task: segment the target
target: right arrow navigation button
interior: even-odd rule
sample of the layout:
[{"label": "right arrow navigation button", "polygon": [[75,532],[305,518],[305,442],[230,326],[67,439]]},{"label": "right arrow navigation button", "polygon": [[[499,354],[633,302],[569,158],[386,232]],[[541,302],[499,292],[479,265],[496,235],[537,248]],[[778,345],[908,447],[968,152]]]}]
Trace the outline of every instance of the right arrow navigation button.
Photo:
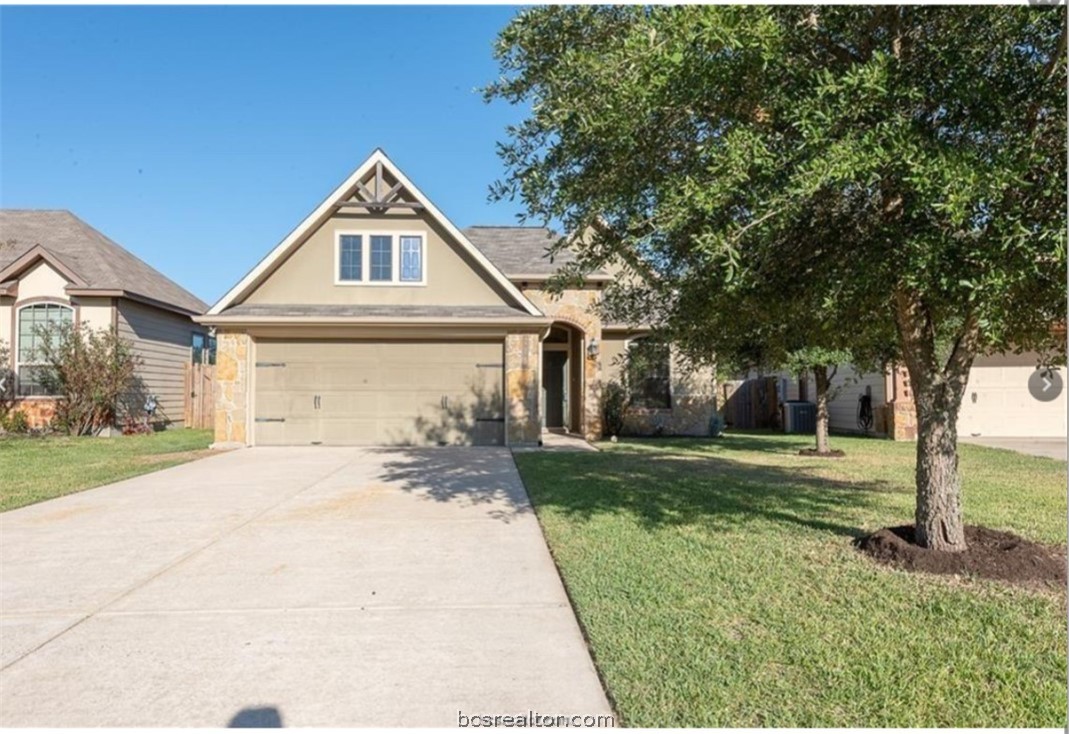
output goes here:
[{"label": "right arrow navigation button", "polygon": [[1060,372],[1053,368],[1039,368],[1029,376],[1028,386],[1030,394],[1037,400],[1043,402],[1049,402],[1055,400],[1060,394],[1063,388],[1063,381]]}]

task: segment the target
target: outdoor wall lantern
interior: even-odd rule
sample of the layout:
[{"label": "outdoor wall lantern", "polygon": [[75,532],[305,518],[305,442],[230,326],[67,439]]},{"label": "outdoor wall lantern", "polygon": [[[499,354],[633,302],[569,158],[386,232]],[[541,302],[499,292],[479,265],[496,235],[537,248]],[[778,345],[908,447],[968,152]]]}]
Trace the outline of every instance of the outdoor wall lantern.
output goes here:
[{"label": "outdoor wall lantern", "polygon": [[600,350],[600,346],[596,338],[592,338],[587,346],[587,354],[590,359],[595,359],[598,357]]}]

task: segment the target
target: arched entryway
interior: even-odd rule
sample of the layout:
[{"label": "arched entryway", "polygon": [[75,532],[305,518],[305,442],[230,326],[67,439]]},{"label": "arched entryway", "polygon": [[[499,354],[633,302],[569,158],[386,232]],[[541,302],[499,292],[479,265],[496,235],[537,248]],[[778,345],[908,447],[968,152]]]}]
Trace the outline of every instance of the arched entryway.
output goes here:
[{"label": "arched entryway", "polygon": [[584,404],[585,394],[583,362],[585,346],[583,332],[575,326],[562,322],[555,322],[542,342],[541,388],[542,424],[544,430],[584,433]]}]

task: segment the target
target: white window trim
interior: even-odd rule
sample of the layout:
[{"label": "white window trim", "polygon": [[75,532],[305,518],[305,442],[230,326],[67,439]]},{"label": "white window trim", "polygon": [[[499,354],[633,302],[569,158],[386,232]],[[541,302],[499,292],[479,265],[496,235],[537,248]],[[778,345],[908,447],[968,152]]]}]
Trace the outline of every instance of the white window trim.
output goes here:
[{"label": "white window trim", "polygon": [[[15,331],[13,335],[13,354],[15,365],[15,372],[18,389],[21,390],[21,382],[20,375],[22,366],[38,367],[44,364],[40,362],[23,362],[20,358],[21,336],[21,315],[25,309],[43,305],[53,305],[63,307],[70,311],[72,324],[75,323],[76,314],[74,306],[70,303],[57,300],[43,300],[23,304],[16,307],[15,312]],[[45,395],[32,394],[28,395],[16,395],[16,399],[56,399],[56,395]]]},{"label": "white window trim", "polygon": [[[361,230],[336,230],[333,261],[334,277],[334,286],[379,287],[422,287],[427,285],[428,261],[428,239],[426,231],[397,231],[365,229]],[[372,236],[388,236],[392,237],[391,259],[391,271],[392,279],[388,281],[370,281],[370,245]],[[417,281],[402,281],[400,267],[400,242],[402,237],[419,237],[421,241],[421,279]],[[340,249],[342,236],[354,236],[361,236],[361,280],[341,280]]]}]

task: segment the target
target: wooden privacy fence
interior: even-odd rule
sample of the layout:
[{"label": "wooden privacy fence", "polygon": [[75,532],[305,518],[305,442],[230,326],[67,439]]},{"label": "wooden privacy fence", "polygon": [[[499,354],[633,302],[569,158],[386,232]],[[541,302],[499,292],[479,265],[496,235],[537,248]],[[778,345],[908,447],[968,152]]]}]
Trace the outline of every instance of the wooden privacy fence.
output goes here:
[{"label": "wooden privacy fence", "polygon": [[214,401],[213,397],[214,377],[214,365],[195,363],[186,365],[185,376],[185,402],[184,419],[186,427],[200,429],[214,427]]},{"label": "wooden privacy fence", "polygon": [[751,379],[721,382],[720,403],[723,407],[723,413],[726,424],[735,428],[745,429],[754,428],[778,428],[780,423],[778,399],[776,388],[776,377],[763,377]]}]

